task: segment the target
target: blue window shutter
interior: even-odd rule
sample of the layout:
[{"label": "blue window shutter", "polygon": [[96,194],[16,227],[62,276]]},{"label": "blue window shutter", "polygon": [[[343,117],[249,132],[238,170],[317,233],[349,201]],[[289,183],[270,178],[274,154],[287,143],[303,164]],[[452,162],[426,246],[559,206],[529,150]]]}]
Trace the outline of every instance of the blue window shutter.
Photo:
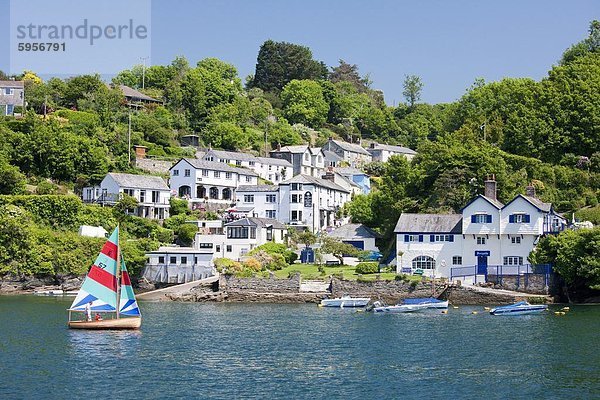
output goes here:
[{"label": "blue window shutter", "polygon": [[450,242],[454,242],[454,235],[450,235],[449,237],[450,241],[449,239]]},{"label": "blue window shutter", "polygon": [[515,221],[515,216],[516,215],[512,214],[510,215],[509,216],[509,223],[514,223]]},{"label": "blue window shutter", "polygon": [[423,242],[423,235],[419,235],[419,242]]},{"label": "blue window shutter", "polygon": [[486,215],[486,223],[491,223],[492,221],[492,215]]},{"label": "blue window shutter", "polygon": [[530,221],[530,216],[529,214],[525,214],[523,218],[523,220],[525,223],[529,223]]},{"label": "blue window shutter", "polygon": [[404,235],[404,242],[409,242],[409,235]]},{"label": "blue window shutter", "polygon": [[430,235],[430,242],[435,242],[435,235]]},{"label": "blue window shutter", "polygon": [[476,215],[471,215],[471,223],[475,223],[476,221]]}]

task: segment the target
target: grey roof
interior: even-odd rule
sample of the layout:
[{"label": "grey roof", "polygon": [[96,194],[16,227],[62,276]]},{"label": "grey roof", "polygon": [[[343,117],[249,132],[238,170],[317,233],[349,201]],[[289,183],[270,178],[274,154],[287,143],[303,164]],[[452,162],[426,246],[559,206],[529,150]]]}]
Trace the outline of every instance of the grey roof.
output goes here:
[{"label": "grey roof", "polygon": [[205,156],[212,152],[217,158],[222,159],[236,160],[245,161],[256,161],[256,157],[254,155],[246,153],[220,150],[210,149],[205,155]]},{"label": "grey roof", "polygon": [[24,87],[24,83],[23,81],[5,80],[0,80],[0,87],[7,87],[18,88],[22,88]]},{"label": "grey roof", "polygon": [[396,225],[394,232],[399,233],[453,233],[458,234],[462,233],[462,214],[420,214],[402,213]]},{"label": "grey roof", "polygon": [[371,151],[372,150],[385,150],[396,153],[413,155],[418,154],[413,150],[409,148],[401,146],[390,145],[384,144],[374,143],[375,147],[373,148],[368,148],[367,150]]},{"label": "grey roof", "polygon": [[348,190],[329,180],[320,178],[316,178],[308,175],[299,174],[286,181],[282,182],[281,185],[286,185],[292,183],[300,183],[311,184],[317,186],[325,187],[326,188],[344,192],[349,194]]},{"label": "grey roof", "polygon": [[278,191],[279,187],[276,185],[240,185],[236,190],[237,193],[244,192],[273,192]]},{"label": "grey roof", "polygon": [[[350,143],[344,141],[334,140],[332,139],[329,141],[334,143],[341,148],[346,151],[363,154],[366,155],[371,155],[368,151],[361,146],[356,144]],[[326,144],[323,148],[325,149]]]},{"label": "grey roof", "polygon": [[264,218],[251,217],[247,217],[239,220],[228,223],[224,225],[225,227],[240,226],[254,226],[260,228],[267,227],[271,226],[276,229],[286,229],[286,226],[280,222],[274,219]]},{"label": "grey roof", "polygon": [[117,184],[122,187],[131,188],[149,189],[166,190],[170,190],[165,181],[162,177],[157,176],[145,175],[138,175],[122,173],[108,173],[107,175],[112,177]]},{"label": "grey roof", "polygon": [[524,195],[521,195],[524,199],[528,201],[537,208],[545,212],[550,212],[552,208],[552,204],[543,202],[539,199],[538,198]]},{"label": "grey roof", "polygon": [[[195,159],[185,158],[180,159],[186,161],[195,168],[200,169],[204,169],[220,171],[227,172],[233,172],[244,175],[253,176],[258,176],[258,174],[252,170],[246,168],[234,167],[228,164],[214,161],[210,161]],[[179,163],[178,161],[171,169]]]},{"label": "grey roof", "polygon": [[336,172],[343,175],[367,175],[366,173],[358,169],[351,167],[337,167],[333,169]]},{"label": "grey roof", "polygon": [[298,153],[302,153],[306,151],[308,147],[307,145],[294,145],[292,146],[285,146],[280,149],[281,150],[275,150],[271,152],[285,152]]},{"label": "grey roof", "polygon": [[343,175],[336,172],[334,172],[338,179],[340,179],[347,183],[348,185],[356,187],[362,189],[359,185],[347,177]]},{"label": "grey roof", "polygon": [[289,161],[282,159],[267,157],[256,157],[259,162],[263,164],[272,165],[277,165],[287,167],[292,167],[292,165]]},{"label": "grey roof", "polygon": [[233,212],[247,213],[255,209],[255,207],[253,206],[236,206],[234,211]]},{"label": "grey roof", "polygon": [[500,209],[501,208],[505,205],[496,199],[491,198],[483,195],[480,196],[482,197],[498,208]]},{"label": "grey roof", "polygon": [[351,239],[378,238],[382,236],[378,234],[378,233],[362,224],[347,224],[339,227],[329,234],[329,236],[350,240]]},{"label": "grey roof", "polygon": [[125,85],[119,85],[120,90],[123,92],[124,96],[130,98],[134,100],[138,100],[156,102],[160,102],[160,100],[155,99],[140,92],[139,91]]},{"label": "grey roof", "polygon": [[331,151],[323,149],[323,151],[322,149],[325,159],[326,160],[332,162],[339,162],[343,160],[343,158]]}]

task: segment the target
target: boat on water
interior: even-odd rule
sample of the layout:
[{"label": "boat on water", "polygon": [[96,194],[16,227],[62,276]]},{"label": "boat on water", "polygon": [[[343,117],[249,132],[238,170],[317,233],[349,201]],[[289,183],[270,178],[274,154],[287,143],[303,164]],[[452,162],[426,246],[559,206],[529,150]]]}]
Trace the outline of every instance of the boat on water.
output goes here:
[{"label": "boat on water", "polygon": [[490,315],[519,315],[536,314],[541,313],[547,310],[548,306],[544,304],[539,304],[533,305],[525,301],[521,301],[514,304],[503,306],[497,307],[490,310]]},{"label": "boat on water", "polygon": [[346,296],[341,297],[332,299],[323,299],[320,304],[320,306],[327,307],[337,307],[341,308],[348,307],[365,307],[369,302],[371,298],[365,298]]},{"label": "boat on water", "polygon": [[[141,325],[141,315],[131,284],[130,278],[119,245],[119,227],[117,227],[103,246],[101,251],[86,277],[72,304],[69,309],[68,328],[75,329],[108,330],[133,329],[139,329]],[[71,319],[75,315],[77,319]]]},{"label": "boat on water", "polygon": [[65,294],[66,293],[62,290],[39,290],[41,291],[36,291],[35,290],[34,295],[41,296],[61,296]]},{"label": "boat on water", "polygon": [[405,299],[404,302],[389,306],[376,301],[373,308],[373,312],[378,313],[403,313],[414,312],[429,309],[448,309],[448,301],[439,300],[434,298],[412,298],[410,299]]}]

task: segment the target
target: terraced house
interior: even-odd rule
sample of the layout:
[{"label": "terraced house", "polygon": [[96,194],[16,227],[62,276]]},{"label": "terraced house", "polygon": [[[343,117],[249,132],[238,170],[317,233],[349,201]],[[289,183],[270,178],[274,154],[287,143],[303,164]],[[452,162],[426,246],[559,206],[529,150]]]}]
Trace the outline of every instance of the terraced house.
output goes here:
[{"label": "terraced house", "polygon": [[11,116],[15,114],[16,107],[24,107],[24,82],[22,81],[2,80],[4,81],[0,81],[0,116]]}]

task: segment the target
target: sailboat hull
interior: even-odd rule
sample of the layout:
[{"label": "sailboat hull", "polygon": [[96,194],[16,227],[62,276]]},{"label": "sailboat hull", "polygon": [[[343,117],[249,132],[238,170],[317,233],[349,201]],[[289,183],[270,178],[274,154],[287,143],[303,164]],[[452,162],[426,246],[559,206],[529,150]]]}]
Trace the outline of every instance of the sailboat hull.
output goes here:
[{"label": "sailboat hull", "polygon": [[139,329],[141,325],[141,317],[129,317],[125,318],[113,319],[109,319],[98,321],[69,321],[67,326],[71,329],[103,330],[122,330],[133,329],[131,330]]}]

